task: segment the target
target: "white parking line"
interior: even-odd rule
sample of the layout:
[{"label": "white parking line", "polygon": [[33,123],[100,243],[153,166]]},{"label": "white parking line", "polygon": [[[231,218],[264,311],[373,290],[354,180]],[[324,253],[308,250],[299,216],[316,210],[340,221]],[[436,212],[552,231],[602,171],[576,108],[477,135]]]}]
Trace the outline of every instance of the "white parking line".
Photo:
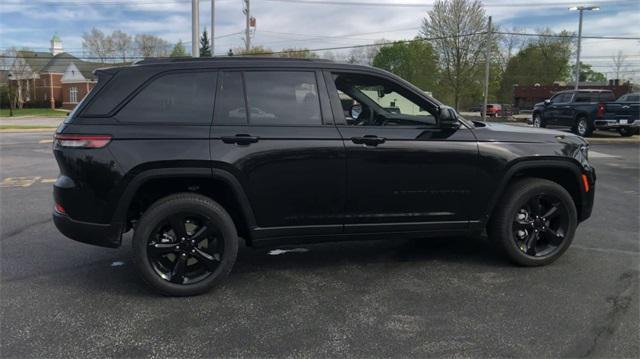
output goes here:
[{"label": "white parking line", "polygon": [[593,151],[589,151],[589,157],[592,158],[619,158],[620,156],[611,155],[599,152]]},{"label": "white parking line", "polygon": [[46,139],[45,140],[41,140],[37,143],[43,144],[48,143],[53,143],[53,139]]}]

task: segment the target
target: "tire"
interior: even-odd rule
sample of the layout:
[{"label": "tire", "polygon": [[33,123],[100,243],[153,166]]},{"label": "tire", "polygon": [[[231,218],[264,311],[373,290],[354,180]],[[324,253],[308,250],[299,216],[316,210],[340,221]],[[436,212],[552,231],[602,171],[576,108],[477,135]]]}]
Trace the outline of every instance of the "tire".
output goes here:
[{"label": "tire", "polygon": [[[577,225],[577,212],[571,196],[563,187],[554,182],[543,179],[527,178],[516,182],[509,186],[496,208],[487,229],[490,240],[496,244],[508,257],[512,262],[524,266],[540,266],[552,263],[562,255],[570,245],[573,239]],[[541,211],[534,211],[535,203],[542,204]],[[541,219],[536,217],[536,213],[544,212]],[[555,212],[548,213],[556,206]]]},{"label": "tire", "polygon": [[634,135],[636,131],[634,129],[627,127],[620,127],[618,131],[622,137],[630,137]]},{"label": "tire", "polygon": [[532,125],[534,127],[541,128],[545,128],[546,126],[546,124],[542,119],[541,115],[538,113],[533,114]]},{"label": "tire", "polygon": [[582,137],[589,137],[592,135],[593,131],[593,126],[588,122],[590,122],[587,117],[583,116],[576,118],[576,122],[572,130],[573,132]]},{"label": "tire", "polygon": [[133,239],[133,248],[134,262],[144,281],[161,294],[169,296],[189,296],[205,293],[220,283],[230,272],[235,262],[238,249],[238,238],[233,220],[224,208],[210,198],[198,194],[186,193],[178,193],[158,200],[144,213],[136,227]]}]

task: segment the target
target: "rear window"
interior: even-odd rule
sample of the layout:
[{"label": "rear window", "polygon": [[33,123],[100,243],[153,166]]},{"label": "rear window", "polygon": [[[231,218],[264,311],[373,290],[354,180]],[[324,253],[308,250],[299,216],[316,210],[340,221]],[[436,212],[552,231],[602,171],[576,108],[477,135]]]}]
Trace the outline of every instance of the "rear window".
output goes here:
[{"label": "rear window", "polygon": [[256,71],[256,72],[244,72],[249,113],[249,122],[253,125],[318,125],[322,124],[317,84],[314,72],[294,71]]},{"label": "rear window", "polygon": [[138,93],[116,116],[119,121],[139,123],[179,123],[210,124],[213,114],[213,106],[216,72],[182,72],[163,75],[155,79]]}]

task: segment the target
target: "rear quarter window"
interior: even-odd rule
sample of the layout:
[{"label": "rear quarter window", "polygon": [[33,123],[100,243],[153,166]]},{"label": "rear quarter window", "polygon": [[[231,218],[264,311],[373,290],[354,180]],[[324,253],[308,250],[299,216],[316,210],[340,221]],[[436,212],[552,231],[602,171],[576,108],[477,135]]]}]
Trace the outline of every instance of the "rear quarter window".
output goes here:
[{"label": "rear quarter window", "polygon": [[154,79],[137,93],[119,112],[116,117],[118,121],[130,123],[177,123],[210,124],[213,116],[213,110],[214,92],[217,72],[179,72],[164,74]]}]

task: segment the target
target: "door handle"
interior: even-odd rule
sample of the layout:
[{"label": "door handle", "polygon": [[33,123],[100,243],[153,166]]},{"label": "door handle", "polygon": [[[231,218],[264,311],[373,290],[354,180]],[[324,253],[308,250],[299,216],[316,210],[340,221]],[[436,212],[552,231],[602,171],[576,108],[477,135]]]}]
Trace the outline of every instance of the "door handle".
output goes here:
[{"label": "door handle", "polygon": [[358,137],[352,137],[351,140],[354,144],[363,144],[372,146],[376,146],[385,142],[386,140],[385,138],[376,136],[377,135],[364,135],[366,136]]},{"label": "door handle", "polygon": [[249,144],[258,142],[259,138],[260,137],[254,136],[252,136],[248,134],[237,134],[234,136],[222,136],[221,138],[224,143],[228,143],[229,144],[233,143],[241,145],[247,145]]}]

